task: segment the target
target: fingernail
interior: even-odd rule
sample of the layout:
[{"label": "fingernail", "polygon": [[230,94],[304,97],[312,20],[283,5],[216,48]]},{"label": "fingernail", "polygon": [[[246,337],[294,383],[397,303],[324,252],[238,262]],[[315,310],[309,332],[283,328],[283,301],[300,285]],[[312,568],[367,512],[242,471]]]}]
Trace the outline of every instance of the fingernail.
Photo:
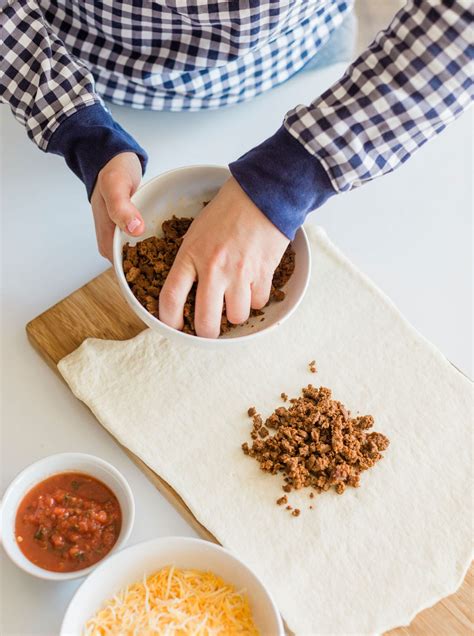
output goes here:
[{"label": "fingernail", "polygon": [[129,232],[133,232],[135,230],[140,226],[141,222],[139,219],[135,218],[131,220],[126,227]]}]

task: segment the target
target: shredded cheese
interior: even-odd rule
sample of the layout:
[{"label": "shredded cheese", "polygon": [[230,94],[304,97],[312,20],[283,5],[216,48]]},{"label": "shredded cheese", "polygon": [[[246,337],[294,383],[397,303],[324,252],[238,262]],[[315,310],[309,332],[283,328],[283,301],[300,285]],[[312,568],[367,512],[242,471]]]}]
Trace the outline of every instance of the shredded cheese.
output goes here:
[{"label": "shredded cheese", "polygon": [[84,636],[150,636],[154,635],[167,636],[258,636],[259,633],[253,622],[248,599],[245,593],[236,589],[211,572],[178,569],[172,566],[168,566],[155,573],[125,588],[103,606],[85,625]]}]

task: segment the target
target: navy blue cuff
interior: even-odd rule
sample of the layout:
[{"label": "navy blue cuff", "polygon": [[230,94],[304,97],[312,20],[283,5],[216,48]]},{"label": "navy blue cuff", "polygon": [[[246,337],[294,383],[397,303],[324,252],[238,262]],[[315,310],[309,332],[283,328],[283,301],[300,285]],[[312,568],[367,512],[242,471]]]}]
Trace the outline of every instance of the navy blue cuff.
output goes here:
[{"label": "navy blue cuff", "polygon": [[123,152],[132,152],[136,153],[142,165],[142,169],[144,173],[148,157],[145,152],[130,135],[115,122],[108,111],[98,103],[81,109],[65,119],[54,132],[48,144],[47,151],[64,157],[69,168],[82,180],[86,187],[88,198],[90,199],[99,171],[115,156]]},{"label": "navy blue cuff", "polygon": [[282,126],[274,135],[229,165],[229,169],[242,188],[257,206],[288,239],[293,239],[297,229],[303,224],[307,214],[321,206],[336,192],[332,186],[328,176],[318,159],[307,152],[302,144],[298,141]]}]

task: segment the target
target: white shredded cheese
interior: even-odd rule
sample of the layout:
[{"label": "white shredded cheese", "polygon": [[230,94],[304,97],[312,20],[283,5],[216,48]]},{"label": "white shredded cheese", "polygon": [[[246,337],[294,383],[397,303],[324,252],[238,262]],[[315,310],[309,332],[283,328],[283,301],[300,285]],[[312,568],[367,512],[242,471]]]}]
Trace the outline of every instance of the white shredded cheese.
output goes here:
[{"label": "white shredded cheese", "polygon": [[238,591],[211,572],[204,572],[197,570],[184,570],[168,566],[138,582],[129,586],[109,600],[85,626],[83,636],[152,636],[157,634],[168,636],[258,636],[259,633],[253,622],[249,603],[244,591]]}]

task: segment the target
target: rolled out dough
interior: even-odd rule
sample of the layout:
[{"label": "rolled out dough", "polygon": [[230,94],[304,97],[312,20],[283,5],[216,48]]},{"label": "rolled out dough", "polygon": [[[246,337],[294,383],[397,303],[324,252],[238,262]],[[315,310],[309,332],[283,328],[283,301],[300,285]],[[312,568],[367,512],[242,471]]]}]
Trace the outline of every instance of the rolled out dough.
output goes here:
[{"label": "rolled out dough", "polygon": [[[410,622],[417,612],[458,589],[472,556],[471,448],[472,386],[450,363],[408,324],[391,302],[332,245],[322,230],[309,227],[314,262],[310,289],[296,314],[278,330],[250,345],[221,352],[179,347],[149,330],[126,342],[89,340],[59,363],[59,369],[77,397],[87,404],[110,432],[172,486],[180,494],[196,517],[222,544],[248,563],[269,587],[289,628],[298,635],[329,634],[375,634]],[[375,429],[389,436],[391,444],[382,461],[363,475],[360,489],[348,489],[341,497],[330,491],[310,500],[307,491],[290,495],[290,502],[303,511],[297,519],[274,503],[281,494],[282,478],[262,473],[255,461],[243,455],[240,444],[249,438],[250,424],[245,411],[253,404],[264,416],[280,404],[280,392],[295,396],[309,383],[327,386],[351,411],[375,415]],[[318,374],[308,373],[308,361],[317,360]]]}]

